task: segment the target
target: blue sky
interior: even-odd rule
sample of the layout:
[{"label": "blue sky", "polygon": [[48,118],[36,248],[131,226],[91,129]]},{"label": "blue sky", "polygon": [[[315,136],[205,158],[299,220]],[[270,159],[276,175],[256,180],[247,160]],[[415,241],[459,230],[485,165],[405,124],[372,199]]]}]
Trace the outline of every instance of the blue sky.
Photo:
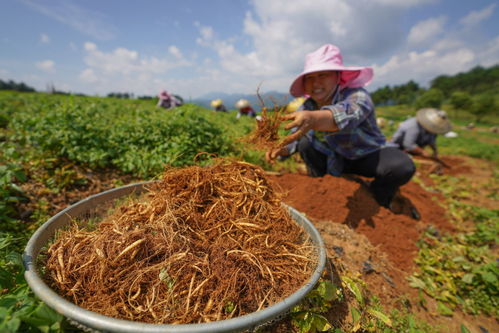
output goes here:
[{"label": "blue sky", "polygon": [[454,75],[479,65],[488,67],[499,63],[499,1],[481,0],[210,0],[143,0],[139,1],[91,0],[0,0],[0,79],[24,82],[38,90],[45,90],[50,84],[59,90],[101,95],[111,92],[129,92],[139,95],[155,95],[164,88],[189,100],[212,92],[249,93],[272,91],[287,92],[294,77],[301,72],[305,55],[326,43],[336,44],[341,48],[345,65],[373,66],[375,77],[368,89],[372,91],[381,86],[403,84],[412,79],[425,87],[432,78],[443,74]]}]

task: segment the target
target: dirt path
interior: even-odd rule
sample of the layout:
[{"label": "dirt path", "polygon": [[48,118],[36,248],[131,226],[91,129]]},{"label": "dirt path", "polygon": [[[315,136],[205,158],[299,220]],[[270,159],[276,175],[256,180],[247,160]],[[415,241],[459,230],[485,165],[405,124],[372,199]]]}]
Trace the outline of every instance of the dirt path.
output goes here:
[{"label": "dirt path", "polygon": [[[312,178],[302,174],[286,174],[268,176],[277,186],[286,192],[285,202],[305,214],[315,225],[323,237],[330,257],[338,265],[350,272],[358,272],[368,285],[368,289],[378,296],[384,305],[391,307],[399,305],[408,299],[412,311],[430,323],[441,327],[444,331],[459,332],[462,322],[473,332],[486,332],[480,330],[480,326],[490,332],[499,331],[499,326],[493,319],[485,317],[475,317],[456,312],[452,318],[437,315],[435,303],[428,299],[428,311],[416,306],[419,297],[417,291],[408,285],[407,278],[416,269],[414,259],[418,250],[416,243],[423,231],[431,225],[440,232],[451,233],[456,230],[441,204],[444,198],[438,191],[429,192],[415,181],[410,182],[401,188],[395,199],[398,215],[376,204],[365,185],[355,177],[333,177],[328,175],[320,178]],[[492,168],[485,162],[476,159],[449,156],[443,158],[452,168],[444,168],[442,173],[467,178],[473,186],[484,186],[485,182],[492,177]],[[433,185],[428,173],[432,165],[421,163],[418,168],[417,178],[424,184]],[[485,196],[481,198],[472,198],[473,204],[489,207],[495,203]],[[421,217],[417,220],[410,215],[414,207],[419,213]]]}]

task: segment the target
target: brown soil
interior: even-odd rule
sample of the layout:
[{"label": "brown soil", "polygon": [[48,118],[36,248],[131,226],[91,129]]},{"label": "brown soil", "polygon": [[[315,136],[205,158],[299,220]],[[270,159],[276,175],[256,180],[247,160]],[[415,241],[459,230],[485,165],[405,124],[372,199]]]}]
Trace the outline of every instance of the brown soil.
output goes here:
[{"label": "brown soil", "polygon": [[[489,332],[498,331],[499,325],[494,319],[486,317],[475,317],[456,312],[452,318],[437,315],[435,303],[428,299],[427,310],[417,306],[419,298],[417,291],[408,285],[407,277],[416,269],[414,261],[418,249],[416,243],[423,231],[431,225],[442,233],[452,233],[457,229],[450,221],[442,204],[444,198],[437,190],[427,191],[418,182],[429,186],[434,185],[429,173],[436,169],[417,160],[418,169],[415,179],[402,187],[396,197],[394,203],[396,213],[379,206],[372,197],[363,180],[351,176],[341,177],[326,176],[318,178],[312,178],[302,174],[285,173],[278,175],[269,175],[270,179],[287,193],[284,201],[306,215],[315,225],[325,241],[329,256],[335,265],[352,273],[358,272],[367,284],[368,290],[379,297],[384,305],[390,307],[404,304],[423,319],[445,331],[458,332],[463,322],[472,332],[481,332],[479,326],[486,328]],[[446,156],[441,158],[451,168],[442,168],[440,173],[465,178],[475,186],[480,186],[491,179],[492,166],[483,161],[464,157]],[[493,200],[485,198],[474,198],[475,204],[487,203],[487,207]],[[420,220],[414,219],[410,213],[414,207],[420,214]],[[331,320],[337,321],[333,314]]]},{"label": "brown soil", "polygon": [[[288,193],[285,202],[302,212],[314,223],[325,241],[329,256],[338,268],[353,273],[358,272],[366,283],[370,292],[379,296],[384,306],[396,306],[402,303],[406,306],[410,306],[410,311],[434,325],[441,328],[441,332],[459,332],[461,322],[474,333],[484,333],[480,326],[491,332],[499,332],[499,325],[493,318],[481,316],[471,316],[456,312],[453,317],[445,317],[437,315],[436,306],[429,298],[426,310],[417,305],[418,301],[417,291],[409,286],[406,279],[415,269],[413,260],[417,252],[416,242],[422,231],[431,224],[443,232],[453,232],[454,226],[447,217],[445,209],[441,205],[443,197],[429,175],[439,168],[432,168],[432,162],[416,160],[417,170],[415,179],[402,187],[396,199],[399,214],[395,214],[377,205],[362,182],[353,177],[336,178],[329,176],[321,178],[311,178],[299,173],[293,174],[271,175],[267,176]],[[32,202],[24,206],[20,213],[26,216],[25,220],[29,220],[29,212],[37,200],[43,199],[48,203],[49,213],[52,215],[71,204],[88,196],[117,186],[138,181],[127,177],[122,177],[110,172],[86,173],[81,173],[87,180],[87,184],[61,193],[48,192],[43,185],[33,181],[26,184],[26,192],[31,194]],[[482,196],[474,196],[464,200],[474,205],[489,208],[497,208],[497,201],[487,197],[487,193],[497,193],[497,184],[492,183],[494,166],[482,160],[461,156],[441,156],[442,160],[452,168],[441,168],[441,172],[445,175],[462,178],[474,189],[485,189]],[[416,207],[422,218],[418,221],[410,217],[410,207]],[[341,322],[337,313],[328,318],[333,322]],[[431,190],[423,189],[428,186]]]}]

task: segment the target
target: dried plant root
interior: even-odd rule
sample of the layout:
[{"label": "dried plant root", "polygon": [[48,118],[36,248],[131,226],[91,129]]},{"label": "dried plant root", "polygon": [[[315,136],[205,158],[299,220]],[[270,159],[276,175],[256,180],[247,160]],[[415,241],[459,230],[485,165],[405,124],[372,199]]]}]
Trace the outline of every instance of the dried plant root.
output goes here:
[{"label": "dried plant root", "polygon": [[60,232],[45,254],[46,281],[54,290],[79,306],[112,317],[150,323],[199,323],[232,318],[262,309],[288,296],[302,286],[310,275],[316,251],[302,229],[293,221],[281,203],[281,197],[270,186],[262,169],[247,163],[219,159],[213,166],[204,168],[194,166],[181,169],[166,169],[162,180],[151,186],[148,193],[141,197],[122,204],[100,222],[94,231],[87,231],[75,224],[67,230]]}]

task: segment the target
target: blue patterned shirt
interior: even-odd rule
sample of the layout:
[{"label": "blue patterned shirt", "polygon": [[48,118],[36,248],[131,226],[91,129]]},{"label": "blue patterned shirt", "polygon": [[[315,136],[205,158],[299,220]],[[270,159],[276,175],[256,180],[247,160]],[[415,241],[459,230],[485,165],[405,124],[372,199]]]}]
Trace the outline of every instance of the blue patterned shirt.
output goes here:
[{"label": "blue patterned shirt", "polygon": [[[314,148],[320,151],[328,156],[328,173],[338,176],[342,173],[344,159],[355,160],[380,149],[385,145],[386,140],[376,123],[376,118],[374,106],[369,94],[364,88],[345,88],[335,95],[332,100],[330,105],[325,106],[320,109],[325,110],[330,110],[332,113],[337,126],[339,130],[335,132],[320,132],[308,131],[307,136],[311,141]],[[309,97],[298,110],[317,110],[319,106]],[[297,146],[297,141],[288,146],[290,153],[296,152]],[[319,140],[322,135],[325,140]]]}]

